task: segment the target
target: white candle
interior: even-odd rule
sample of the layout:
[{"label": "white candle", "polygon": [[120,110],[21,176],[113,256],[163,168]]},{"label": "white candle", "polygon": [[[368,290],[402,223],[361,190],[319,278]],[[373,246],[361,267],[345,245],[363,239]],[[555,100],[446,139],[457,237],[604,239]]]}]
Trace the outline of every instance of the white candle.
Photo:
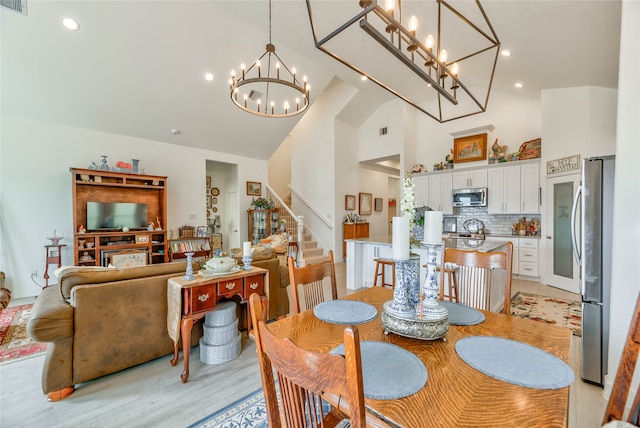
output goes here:
[{"label": "white candle", "polygon": [[424,225],[425,229],[423,242],[430,244],[442,244],[443,219],[443,212],[439,211],[425,211]]},{"label": "white candle", "polygon": [[392,224],[392,258],[395,260],[409,260],[410,253],[409,224],[409,219],[406,217],[393,217]]},{"label": "white candle", "polygon": [[250,256],[251,254],[251,242],[244,242],[243,245],[243,256]]}]

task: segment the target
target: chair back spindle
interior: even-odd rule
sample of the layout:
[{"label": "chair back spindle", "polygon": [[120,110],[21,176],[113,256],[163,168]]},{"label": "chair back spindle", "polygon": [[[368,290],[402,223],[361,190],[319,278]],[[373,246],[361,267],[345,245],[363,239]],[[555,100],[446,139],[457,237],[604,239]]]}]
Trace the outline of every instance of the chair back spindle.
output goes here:
[{"label": "chair back spindle", "polygon": [[[299,313],[301,310],[301,293],[305,310],[313,308],[318,304],[328,300],[338,300],[333,253],[330,249],[327,254],[328,260],[319,263],[311,264],[301,267],[296,266],[293,259],[289,257],[288,264],[294,313]],[[326,292],[325,287],[326,281],[329,281],[330,291],[330,295],[325,294]]]}]

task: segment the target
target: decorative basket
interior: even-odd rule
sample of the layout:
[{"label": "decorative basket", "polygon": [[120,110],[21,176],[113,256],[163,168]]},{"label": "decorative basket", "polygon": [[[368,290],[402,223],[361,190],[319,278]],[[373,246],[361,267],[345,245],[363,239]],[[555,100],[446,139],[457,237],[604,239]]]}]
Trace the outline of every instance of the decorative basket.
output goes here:
[{"label": "decorative basket", "polygon": [[195,237],[195,227],[186,225],[179,228],[179,237],[182,238],[186,238]]},{"label": "decorative basket", "polygon": [[203,339],[205,344],[216,345],[222,345],[233,341],[238,333],[238,320],[237,317],[234,321],[229,324],[222,326],[210,326],[205,324],[203,329],[204,331]]},{"label": "decorative basket", "polygon": [[205,326],[210,326],[215,327],[220,326],[224,326],[228,325],[233,322],[236,318],[236,302],[229,300],[227,301],[221,302],[216,305],[216,309],[206,314],[205,315]]},{"label": "decorative basket", "polygon": [[204,342],[204,337],[200,339],[199,345],[200,355],[200,360],[205,364],[222,364],[234,359],[239,355],[241,348],[241,334],[238,332],[233,340],[223,345],[210,345]]}]

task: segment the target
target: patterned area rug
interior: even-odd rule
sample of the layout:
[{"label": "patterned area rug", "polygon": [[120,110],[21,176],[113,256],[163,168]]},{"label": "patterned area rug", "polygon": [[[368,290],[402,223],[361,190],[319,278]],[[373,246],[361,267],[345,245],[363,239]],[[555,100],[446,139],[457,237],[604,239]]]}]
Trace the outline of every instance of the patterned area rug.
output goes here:
[{"label": "patterned area rug", "polygon": [[47,343],[38,343],[31,340],[26,331],[26,326],[33,304],[26,305],[16,306],[5,308],[0,314],[0,364],[27,358],[43,353],[46,349]]},{"label": "patterned area rug", "polygon": [[259,428],[268,428],[267,415],[263,392],[260,388],[222,409],[189,426],[188,428],[242,428],[246,427]]},{"label": "patterned area rug", "polygon": [[581,336],[581,303],[576,301],[562,299],[521,292],[519,292],[512,298],[511,305],[511,314],[520,317],[568,328],[572,330],[574,335]]}]

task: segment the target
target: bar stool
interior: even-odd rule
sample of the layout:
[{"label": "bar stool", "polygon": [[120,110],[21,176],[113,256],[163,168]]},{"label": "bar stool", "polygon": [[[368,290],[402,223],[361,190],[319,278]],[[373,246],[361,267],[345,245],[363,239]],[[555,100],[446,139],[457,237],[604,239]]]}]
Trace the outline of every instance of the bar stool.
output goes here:
[{"label": "bar stool", "polygon": [[[375,259],[376,263],[375,270],[375,274],[373,286],[377,286],[378,277],[382,276],[381,285],[379,286],[391,286],[392,290],[395,286],[395,261],[388,259],[378,258]],[[392,268],[392,283],[385,283],[385,270],[388,265]]]},{"label": "bar stool", "polygon": [[[444,281],[440,287],[440,293],[439,297],[442,302],[446,296],[450,302],[458,302],[458,292],[456,275],[455,273],[457,269],[453,267],[445,266],[444,272],[444,276],[448,285],[449,290],[447,295],[444,294],[445,288]],[[436,268],[439,273],[440,270],[440,266]]]}]

